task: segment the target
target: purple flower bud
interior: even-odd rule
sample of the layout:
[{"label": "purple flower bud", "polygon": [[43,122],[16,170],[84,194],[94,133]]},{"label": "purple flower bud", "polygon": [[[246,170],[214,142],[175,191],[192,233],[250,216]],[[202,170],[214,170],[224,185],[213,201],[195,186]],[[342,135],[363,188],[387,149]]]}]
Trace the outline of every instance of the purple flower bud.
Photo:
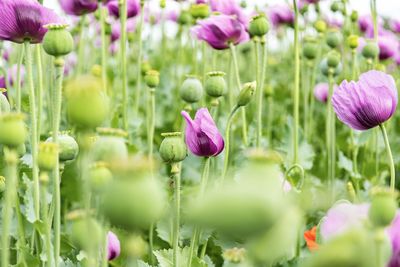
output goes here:
[{"label": "purple flower bud", "polygon": [[8,40],[17,43],[21,43],[28,41],[31,43],[40,43],[42,40],[47,30],[44,26],[52,23],[62,23],[62,20],[51,10],[44,7],[34,0],[2,0],[0,3],[0,25],[0,40]]},{"label": "purple flower bud", "polygon": [[268,14],[269,19],[274,26],[277,27],[283,24],[292,25],[293,25],[294,21],[294,13],[292,9],[291,9],[289,5],[281,4],[277,4],[270,7],[267,12]]},{"label": "purple flower bud", "polygon": [[107,236],[108,254],[108,259],[109,261],[114,259],[118,257],[120,254],[120,242],[118,238],[113,232],[109,231]]},{"label": "purple flower bud", "polygon": [[[369,15],[364,15],[359,17],[358,22],[358,24],[360,31],[365,32],[369,31],[373,31],[374,26],[373,25],[373,21],[372,16],[368,14]],[[378,18],[378,27],[381,27],[382,25],[382,19],[380,18]]]},{"label": "purple flower bud", "polygon": [[206,41],[209,45],[216,49],[220,50],[229,48],[229,44],[232,43],[236,45],[245,42],[249,40],[249,36],[244,27],[238,20],[231,16],[225,15],[219,15],[215,16],[212,16],[204,20],[199,21],[197,25],[192,28],[192,33],[197,36],[198,39]]},{"label": "purple flower bud", "polygon": [[334,92],[332,98],[332,103],[338,119],[350,127],[357,130],[365,130],[373,128],[386,121],[393,115],[396,109],[398,101],[398,95],[396,86],[393,77],[382,72],[373,70],[362,74],[359,78],[358,82],[353,81],[349,82],[345,80],[341,84]]},{"label": "purple flower bud", "polygon": [[[130,18],[134,17],[139,14],[140,10],[140,1],[138,0],[127,0],[127,17]],[[107,3],[107,7],[111,15],[115,16],[115,17],[119,18],[120,14],[119,13],[119,0],[111,0]]]},{"label": "purple flower bud", "polygon": [[217,127],[210,114],[207,108],[200,108],[196,113],[194,121],[187,112],[183,111],[181,113],[186,120],[187,124],[185,135],[186,143],[190,151],[194,154],[198,156],[205,157],[216,156],[222,152],[224,148],[224,142],[223,138],[219,132]]},{"label": "purple flower bud", "polygon": [[391,259],[388,265],[388,267],[400,267],[400,212],[397,212],[397,214],[395,218],[392,222],[387,231],[388,235],[389,235],[392,245],[392,251],[393,251]]},{"label": "purple flower bud", "polygon": [[329,90],[329,85],[326,83],[318,83],[314,88],[314,95],[317,100],[321,102],[326,103],[328,98]]},{"label": "purple flower bud", "polygon": [[60,4],[62,9],[68,14],[71,15],[80,16],[86,14],[91,13],[97,10],[98,6],[98,1],[96,0],[60,0]]},{"label": "purple flower bud", "polygon": [[210,0],[210,4],[211,10],[214,12],[218,12],[227,15],[235,16],[239,22],[241,22],[247,29],[250,19],[244,12],[242,8],[237,4],[235,0]]}]

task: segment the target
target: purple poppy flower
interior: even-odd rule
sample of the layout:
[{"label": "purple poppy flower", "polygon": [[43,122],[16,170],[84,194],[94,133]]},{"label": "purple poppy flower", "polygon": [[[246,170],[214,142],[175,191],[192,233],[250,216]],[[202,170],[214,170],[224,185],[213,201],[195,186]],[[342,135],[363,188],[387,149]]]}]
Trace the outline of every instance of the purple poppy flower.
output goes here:
[{"label": "purple poppy flower", "polygon": [[[140,1],[138,0],[127,0],[127,17],[130,18],[134,17],[139,14],[140,10]],[[107,7],[111,15],[115,16],[115,17],[119,18],[120,14],[119,13],[119,0],[111,0],[107,3]]]},{"label": "purple poppy flower", "polygon": [[277,27],[284,24],[289,25],[293,25],[294,21],[294,13],[292,9],[291,9],[289,5],[281,4],[277,4],[270,7],[269,7],[268,11],[267,11],[269,19],[274,26]]},{"label": "purple poppy flower", "polygon": [[388,267],[400,267],[400,212],[397,212],[397,214],[391,225],[387,230],[387,232],[390,238],[392,245],[392,256],[390,261],[388,265]]},{"label": "purple poppy flower", "polygon": [[[7,76],[8,82],[10,86],[14,86],[14,81],[18,80],[17,79],[17,72],[18,66],[15,64],[7,70]],[[7,84],[4,76],[0,78],[0,88],[4,88],[9,89],[11,88],[7,88]],[[21,84],[23,84],[25,75],[25,70],[24,66],[21,66],[20,74]]]},{"label": "purple poppy flower", "polygon": [[397,38],[388,35],[386,36],[379,36],[378,39],[379,53],[379,57],[382,61],[383,60],[389,59],[395,57],[399,49],[399,43],[397,39]]},{"label": "purple poppy flower", "polygon": [[109,261],[114,259],[118,257],[120,254],[120,242],[118,238],[113,232],[109,231],[107,236],[108,254],[108,259]]},{"label": "purple poppy flower", "polygon": [[59,0],[61,8],[68,14],[71,15],[80,16],[86,14],[91,13],[97,10],[98,6],[98,1],[96,0]]},{"label": "purple poppy flower", "polygon": [[196,4],[207,4],[207,0],[196,0]]},{"label": "purple poppy flower", "polygon": [[354,204],[347,202],[342,202],[336,204],[328,210],[327,214],[322,220],[320,227],[320,233],[323,241],[326,241],[333,237],[346,231],[354,227],[358,227],[362,225],[363,221],[368,220],[368,214],[369,204]]},{"label": "purple poppy flower", "polygon": [[216,16],[212,16],[204,20],[200,20],[197,25],[192,28],[192,33],[197,36],[198,39],[206,41],[209,45],[216,49],[220,50],[229,48],[229,44],[232,43],[236,45],[245,42],[249,40],[249,36],[244,27],[238,20],[231,16],[225,15],[218,15]]},{"label": "purple poppy flower", "polygon": [[28,41],[31,43],[40,43],[42,40],[47,30],[44,26],[52,23],[62,23],[61,19],[51,10],[44,7],[34,0],[2,0],[0,3],[0,40],[8,40],[17,43],[21,43]]},{"label": "purple poppy flower", "polygon": [[[121,25],[119,21],[112,23],[111,32],[111,42],[115,42],[116,41],[120,38],[121,32]],[[136,29],[136,20],[132,18],[131,18],[127,20],[126,25],[126,32],[134,32]]]},{"label": "purple poppy flower", "polygon": [[317,100],[321,102],[326,103],[328,98],[329,90],[329,85],[326,83],[318,83],[314,88],[314,95]]},{"label": "purple poppy flower", "polygon": [[358,82],[353,81],[349,82],[345,80],[341,84],[334,92],[332,98],[332,103],[338,118],[344,123],[350,127],[357,130],[366,130],[375,127],[389,119],[392,116],[396,109],[398,101],[397,89],[393,77],[383,72],[373,70],[362,74],[359,78]]},{"label": "purple poppy flower", "polygon": [[241,22],[247,29],[250,19],[244,12],[242,8],[237,4],[235,0],[210,0],[210,6],[212,11],[227,15],[235,16],[239,22]]},{"label": "purple poppy flower", "polygon": [[[364,15],[359,17],[358,22],[358,24],[360,31],[365,32],[372,31],[372,33],[374,28],[372,16],[369,13],[368,15]],[[382,27],[382,19],[380,18],[378,18],[378,27]]]},{"label": "purple poppy flower", "polygon": [[400,33],[400,20],[391,20],[390,23],[390,27],[392,31],[396,33]]},{"label": "purple poppy flower", "polygon": [[186,120],[187,124],[185,135],[186,143],[190,151],[195,155],[205,157],[216,156],[222,152],[224,148],[224,141],[207,108],[200,108],[196,113],[194,121],[187,112],[183,111],[181,113]]}]

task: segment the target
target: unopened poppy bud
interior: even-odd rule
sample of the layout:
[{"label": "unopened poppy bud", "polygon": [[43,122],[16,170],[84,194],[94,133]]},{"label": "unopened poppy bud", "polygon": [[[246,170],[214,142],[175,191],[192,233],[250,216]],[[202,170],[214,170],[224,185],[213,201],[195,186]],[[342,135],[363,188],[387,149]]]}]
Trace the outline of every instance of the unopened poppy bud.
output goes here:
[{"label": "unopened poppy bud", "polygon": [[182,134],[179,132],[176,132],[172,133],[163,133],[162,135],[164,138],[160,146],[160,155],[164,162],[170,163],[177,163],[182,161],[186,158],[187,154],[187,149],[182,137]]},{"label": "unopened poppy bud", "polygon": [[303,47],[303,53],[304,57],[308,59],[308,60],[312,60],[316,58],[318,49],[318,46],[314,39],[308,39],[310,40],[306,40]]},{"label": "unopened poppy bud", "polygon": [[91,75],[87,75],[83,76],[80,76],[67,83],[65,87],[65,93],[67,101],[66,105],[68,118],[71,123],[82,129],[93,129],[101,125],[108,115],[109,107],[109,101],[104,91],[101,79]]},{"label": "unopened poppy bud", "polygon": [[341,41],[341,36],[339,32],[339,31],[334,30],[327,33],[326,44],[327,42],[328,46],[332,48],[332,49],[338,47]]},{"label": "unopened poppy bud", "polygon": [[356,35],[351,35],[347,38],[347,42],[350,48],[352,49],[356,49],[358,47],[359,43],[359,37]]},{"label": "unopened poppy bud", "polygon": [[358,12],[354,10],[353,12],[352,10],[351,17],[350,15],[351,20],[354,24],[354,22],[357,22],[358,18]]},{"label": "unopened poppy bud", "polygon": [[264,14],[258,14],[251,19],[248,30],[251,36],[256,36],[261,37],[268,33],[269,29],[269,24],[267,19]]},{"label": "unopened poppy bud", "polygon": [[378,56],[379,52],[379,48],[377,44],[373,42],[368,42],[364,47],[362,50],[362,55],[367,59],[373,59]]},{"label": "unopened poppy bud", "polygon": [[20,113],[6,113],[1,115],[0,116],[0,144],[7,146],[16,148],[17,147],[25,142],[27,135],[27,131],[26,126],[24,121],[26,117]]},{"label": "unopened poppy bud", "polygon": [[224,72],[216,71],[212,72],[207,73],[207,76],[204,87],[206,92],[209,96],[217,98],[222,96],[226,93],[227,87],[227,86],[226,82],[224,78],[225,74]]},{"label": "unopened poppy bud", "polygon": [[[65,133],[63,133],[58,135],[58,143],[59,159],[62,163],[63,162],[74,160],[77,156],[79,151],[79,147],[77,143],[74,138],[69,135]],[[47,142],[53,142],[53,138],[49,137],[46,141]]]},{"label": "unopened poppy bud", "polygon": [[335,51],[332,51],[328,53],[327,57],[327,61],[328,67],[332,68],[336,68],[339,65],[340,61],[340,55],[339,53]]},{"label": "unopened poppy bud", "polygon": [[240,3],[240,5],[244,10],[247,6],[247,2],[244,0],[242,0]]},{"label": "unopened poppy bud", "polygon": [[6,185],[6,181],[4,176],[0,176],[0,193],[4,192]]},{"label": "unopened poppy bud", "polygon": [[71,33],[66,29],[68,25],[56,24],[52,24],[45,26],[48,30],[44,37],[43,42],[43,47],[46,53],[50,55],[55,57],[59,57],[64,56],[68,54],[72,51],[74,46],[74,42]]},{"label": "unopened poppy bud", "polygon": [[147,72],[151,70],[151,64],[147,61],[143,61],[141,64],[141,71],[142,75],[146,75]]},{"label": "unopened poppy bud", "polygon": [[97,132],[101,135],[96,139],[93,145],[92,156],[94,161],[100,161],[109,162],[125,160],[128,158],[128,151],[125,139],[128,135],[126,132],[120,129],[106,128],[97,128]]},{"label": "unopened poppy bud", "polygon": [[189,11],[185,10],[182,10],[178,18],[178,23],[181,25],[186,25],[191,24],[192,18],[192,16]]},{"label": "unopened poppy bud", "polygon": [[156,88],[159,84],[160,80],[159,76],[159,72],[155,70],[150,70],[146,72],[145,79],[146,85],[151,88]]},{"label": "unopened poppy bud", "polygon": [[332,12],[336,12],[340,10],[341,8],[341,3],[337,1],[336,1],[332,3],[330,7],[330,8]]},{"label": "unopened poppy bud", "polygon": [[239,94],[237,98],[237,106],[245,106],[252,100],[256,90],[256,87],[257,85],[255,81],[253,82],[251,82],[244,84],[242,89]]},{"label": "unopened poppy bud", "polygon": [[190,7],[190,13],[193,18],[198,19],[203,19],[208,17],[210,13],[209,6],[206,4],[195,4]]},{"label": "unopened poppy bud", "polygon": [[8,91],[4,88],[0,88],[0,113],[9,113],[11,109],[10,106],[9,102],[5,94],[4,93]]},{"label": "unopened poppy bud", "polygon": [[329,67],[328,63],[328,59],[326,58],[325,58],[321,61],[320,66],[321,72],[326,76],[328,76],[332,70],[333,72],[333,76],[336,76],[340,74],[342,70],[342,65],[340,61],[336,68]]},{"label": "unopened poppy bud", "polygon": [[166,6],[166,0],[160,0],[160,8],[164,9]]},{"label": "unopened poppy bud", "polygon": [[49,172],[53,170],[56,166],[58,159],[58,148],[57,144],[50,142],[43,142],[39,144],[38,157],[38,165],[41,171]]},{"label": "unopened poppy bud", "polygon": [[325,21],[321,20],[317,20],[314,24],[314,28],[318,31],[316,32],[323,33],[326,31],[327,26]]},{"label": "unopened poppy bud", "polygon": [[97,162],[90,168],[89,173],[90,181],[90,185],[93,191],[98,192],[100,192],[104,190],[104,189],[109,183],[113,178],[111,171],[108,168],[106,163],[104,162]]},{"label": "unopened poppy bud", "polygon": [[203,94],[203,88],[202,84],[199,79],[194,76],[187,76],[180,89],[180,96],[185,102],[189,103],[193,103],[197,102],[202,98]]},{"label": "unopened poppy bud", "polygon": [[390,225],[396,214],[397,208],[397,203],[395,199],[395,195],[391,192],[385,189],[377,189],[373,194],[371,205],[369,209],[369,217],[374,226],[379,227],[385,227]]}]

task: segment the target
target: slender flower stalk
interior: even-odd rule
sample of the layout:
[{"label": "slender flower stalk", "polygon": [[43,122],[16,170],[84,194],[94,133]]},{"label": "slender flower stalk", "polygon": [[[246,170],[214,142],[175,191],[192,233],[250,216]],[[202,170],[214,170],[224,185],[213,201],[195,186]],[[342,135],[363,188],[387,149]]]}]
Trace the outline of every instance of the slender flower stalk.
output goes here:
[{"label": "slender flower stalk", "polygon": [[85,62],[86,62],[84,58],[85,54],[86,39],[85,36],[86,31],[85,30],[87,17],[88,16],[84,15],[80,18],[79,24],[80,28],[79,27],[80,32],[79,39],[78,58],[77,73],[77,75],[81,75],[84,73],[85,69]]},{"label": "slender flower stalk", "polygon": [[120,51],[121,76],[122,86],[122,98],[123,96],[122,109],[123,127],[127,132],[128,128],[128,94],[127,71],[127,59],[126,55],[127,45],[126,27],[127,13],[127,4],[126,0],[119,0],[120,19],[121,27]]},{"label": "slender flower stalk", "polygon": [[[261,125],[261,108],[262,94],[261,90],[257,90],[256,95],[257,101],[256,105],[257,119],[256,141],[256,143],[257,148],[261,147],[260,146],[261,140],[261,130],[262,132]],[[255,36],[257,37],[253,37],[254,48],[255,56],[255,66],[256,70],[255,71],[256,80],[257,84],[260,84],[260,54],[259,37]]]},{"label": "slender flower stalk", "polygon": [[135,116],[138,116],[139,105],[140,101],[142,85],[142,72],[141,68],[142,62],[142,34],[144,22],[144,9],[145,1],[141,0],[140,5],[141,3],[141,10],[138,28],[138,34],[137,32],[138,37],[137,64],[137,80],[135,96],[135,100],[133,110],[133,114],[135,114]]},{"label": "slender flower stalk", "polygon": [[264,92],[265,78],[267,63],[267,50],[266,41],[265,37],[263,37],[260,42],[261,46],[262,58],[261,67],[261,71],[260,80],[257,84],[259,85],[259,90],[256,91],[259,93],[257,101],[258,108],[257,112],[258,120],[257,118],[258,126],[258,130],[257,132],[259,136],[259,138],[257,146],[260,147],[261,143],[261,140],[263,136],[262,129],[263,131],[263,123],[262,119],[263,107]]},{"label": "slender flower stalk", "polygon": [[390,146],[389,141],[386,130],[384,124],[379,124],[379,127],[381,131],[384,141],[387,153],[389,159],[390,171],[390,188],[393,193],[394,193],[395,189],[395,167],[393,157]]},{"label": "slender flower stalk", "polygon": [[42,53],[42,48],[40,44],[37,44],[35,48],[36,63],[37,69],[37,105],[38,103],[37,118],[38,118],[37,123],[38,141],[40,141],[41,127],[42,121],[43,99],[43,88],[44,84],[43,77]]},{"label": "slender flower stalk", "polygon": [[107,79],[107,51],[108,43],[106,37],[106,24],[105,20],[108,14],[107,7],[103,5],[105,4],[101,4],[100,10],[100,14],[101,40],[102,44],[101,45],[101,56],[102,76],[103,88],[106,93],[109,93],[107,88],[108,84]]},{"label": "slender flower stalk", "polygon": [[21,112],[21,69],[23,62],[25,52],[25,48],[24,46],[20,46],[19,49],[19,53],[17,67],[17,79],[15,83],[16,83],[16,110],[18,113]]},{"label": "slender flower stalk", "polygon": [[45,223],[44,236],[43,248],[47,258],[46,262],[46,266],[49,267],[56,266],[54,265],[53,264],[53,255],[51,249],[52,244],[51,243],[51,224],[49,223],[48,216],[47,194],[47,187],[49,179],[49,176],[47,172],[43,172],[40,174],[41,190],[41,199],[42,197],[41,203],[42,207],[41,209],[42,217],[42,221]]},{"label": "slender flower stalk", "polygon": [[234,117],[239,108],[239,106],[235,106],[231,112],[228,118],[228,119],[225,132],[225,155],[224,160],[223,171],[221,177],[221,184],[223,183],[225,178],[226,178],[227,173],[229,164],[230,142],[230,135],[231,127],[233,120]]},{"label": "slender flower stalk", "polygon": [[293,117],[294,121],[292,146],[293,144],[293,163],[298,165],[299,160],[298,153],[299,139],[298,135],[299,129],[299,108],[300,74],[300,55],[299,32],[299,13],[297,1],[293,0],[294,11],[295,15],[294,20],[294,41],[295,57],[294,76],[294,80],[293,103]]},{"label": "slender flower stalk", "polygon": [[333,74],[333,70],[328,73],[329,84],[328,107],[328,119],[327,117],[328,124],[327,133],[329,136],[328,140],[330,141],[327,143],[329,147],[328,152],[328,166],[329,170],[328,175],[328,180],[329,184],[333,189],[333,184],[335,176],[336,154],[335,145],[336,147],[336,135],[335,118],[333,110],[332,101],[333,90],[334,84]]},{"label": "slender flower stalk", "polygon": [[174,189],[174,199],[175,203],[174,207],[175,211],[174,210],[175,217],[174,215],[173,232],[173,266],[180,266],[179,251],[180,228],[180,206],[181,198],[180,200],[181,182],[181,177],[180,164],[178,163],[173,163],[171,166],[171,173],[174,183],[175,188]]}]

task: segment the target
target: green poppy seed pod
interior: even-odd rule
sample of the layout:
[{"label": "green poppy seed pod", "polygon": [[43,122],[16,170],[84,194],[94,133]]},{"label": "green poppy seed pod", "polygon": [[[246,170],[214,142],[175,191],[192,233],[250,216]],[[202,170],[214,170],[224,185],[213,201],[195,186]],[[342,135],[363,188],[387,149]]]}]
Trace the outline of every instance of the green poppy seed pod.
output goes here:
[{"label": "green poppy seed pod", "polygon": [[256,36],[261,37],[268,33],[269,29],[269,24],[267,19],[264,14],[258,14],[251,19],[249,26],[248,32],[249,32],[251,36]]},{"label": "green poppy seed pod", "polygon": [[73,50],[74,44],[73,38],[70,32],[66,30],[67,25],[57,24],[52,24],[45,26],[48,30],[44,37],[43,42],[43,47],[46,53],[50,55],[55,57],[59,57],[64,56],[68,54]]},{"label": "green poppy seed pod", "polygon": [[312,60],[316,58],[318,50],[318,46],[315,40],[306,40],[303,46],[303,53],[304,57],[308,59],[308,60]]},{"label": "green poppy seed pod", "polygon": [[141,64],[141,72],[143,76],[146,75],[147,72],[151,70],[151,66],[150,62],[146,61],[143,61]]},{"label": "green poppy seed pod", "polygon": [[367,59],[373,59],[378,56],[379,52],[379,48],[377,44],[373,42],[369,42],[363,47],[362,51],[362,55]]},{"label": "green poppy seed pod", "polygon": [[185,80],[182,85],[180,89],[180,96],[185,102],[189,103],[193,103],[197,102],[202,98],[203,94],[203,88],[202,84],[199,79],[194,76],[189,75]]},{"label": "green poppy seed pod", "polygon": [[0,193],[4,192],[6,185],[6,181],[4,176],[0,176]]},{"label": "green poppy seed pod", "polygon": [[166,0],[160,0],[160,8],[164,9],[166,6]]},{"label": "green poppy seed pod", "polygon": [[332,51],[328,53],[327,57],[327,61],[328,67],[332,68],[336,68],[339,65],[340,61],[340,55],[339,53],[335,51]]},{"label": "green poppy seed pod", "polygon": [[95,219],[91,218],[88,219],[84,217],[83,218],[79,218],[73,221],[71,227],[71,241],[77,248],[82,249],[94,249],[99,247],[101,243],[102,237],[102,228],[100,224]]},{"label": "green poppy seed pod", "polygon": [[[75,159],[77,156],[79,151],[79,147],[75,139],[66,133],[62,133],[58,135],[58,140],[59,160],[62,162],[70,161]],[[53,142],[53,138],[49,137],[46,141],[47,142]]]},{"label": "green poppy seed pod", "polygon": [[326,31],[327,27],[326,22],[322,20],[317,20],[314,24],[314,28],[318,31],[316,32],[323,33]]},{"label": "green poppy seed pod", "polygon": [[4,93],[8,91],[4,88],[0,88],[0,113],[8,113],[12,110],[11,109],[9,102],[7,98],[4,94]]},{"label": "green poppy seed pod", "polygon": [[67,113],[69,121],[80,129],[93,129],[101,125],[108,115],[109,107],[109,101],[104,91],[101,79],[92,75],[86,75],[84,76],[79,76],[67,83],[65,87],[65,93],[67,101],[66,105],[67,109]]},{"label": "green poppy seed pod", "polygon": [[52,171],[56,166],[58,159],[58,145],[54,143],[50,142],[42,142],[39,144],[38,157],[38,164],[41,171],[48,172]]},{"label": "green poppy seed pod", "polygon": [[89,171],[90,183],[91,187],[94,192],[102,192],[109,184],[112,180],[113,176],[111,172],[108,168],[108,167],[107,163],[103,162],[98,162],[91,166],[91,167]]},{"label": "green poppy seed pod", "polygon": [[339,31],[333,30],[327,33],[326,42],[331,49],[338,47],[341,42],[342,39]]},{"label": "green poppy seed pod", "polygon": [[97,64],[93,65],[90,72],[93,76],[100,77],[101,77],[102,73],[102,66],[101,66]]},{"label": "green poppy seed pod", "polygon": [[162,135],[164,138],[161,144],[159,149],[160,155],[164,162],[171,164],[173,163],[177,163],[182,161],[186,158],[187,154],[187,149],[186,145],[183,140],[182,135],[180,132],[174,132],[172,133],[163,133]]},{"label": "green poppy seed pod", "polygon": [[27,135],[27,131],[26,126],[24,121],[26,117],[20,113],[6,113],[0,115],[0,143],[6,146],[15,148],[19,146],[25,142]]},{"label": "green poppy seed pod", "polygon": [[332,3],[330,7],[330,8],[332,12],[336,12],[340,10],[341,10],[341,3],[337,1],[336,1]]},{"label": "green poppy seed pod", "polygon": [[347,43],[350,48],[352,49],[356,49],[358,47],[359,43],[359,37],[356,35],[350,35],[347,39]]},{"label": "green poppy seed pod", "polygon": [[145,79],[146,85],[151,88],[156,88],[159,84],[160,81],[159,72],[155,70],[150,70],[146,72]]},{"label": "green poppy seed pod", "polygon": [[397,208],[397,203],[394,194],[389,191],[385,189],[377,189],[372,198],[371,205],[369,209],[369,218],[375,227],[385,227],[390,225],[396,214]]},{"label": "green poppy seed pod", "polygon": [[358,12],[354,10],[353,12],[352,10],[351,17],[350,15],[351,20],[354,24],[354,22],[357,22],[358,18]]},{"label": "green poppy seed pod", "polygon": [[191,16],[195,19],[203,19],[208,17],[210,13],[210,10],[208,5],[206,4],[195,4],[190,7],[190,12]]},{"label": "green poppy seed pod", "polygon": [[120,129],[106,128],[97,128],[97,132],[101,135],[94,141],[93,145],[92,156],[94,161],[102,161],[112,163],[110,162],[126,160],[128,157],[128,151],[125,138],[129,135],[126,132]]},{"label": "green poppy seed pod", "polygon": [[247,6],[247,2],[244,0],[240,2],[240,5],[244,10]]},{"label": "green poppy seed pod", "polygon": [[253,82],[245,83],[237,98],[237,106],[245,106],[252,100],[256,90],[257,84],[254,80]]},{"label": "green poppy seed pod", "polygon": [[227,84],[224,77],[226,74],[223,72],[217,71],[213,71],[215,72],[211,72],[207,73],[207,76],[204,87],[206,92],[209,96],[217,98],[222,96],[226,93],[227,89]]},{"label": "green poppy seed pod", "polygon": [[192,16],[189,11],[185,10],[182,10],[178,18],[178,23],[181,25],[187,25],[191,24],[192,20]]},{"label": "green poppy seed pod", "polygon": [[321,72],[326,76],[328,76],[330,72],[333,69],[333,75],[336,76],[340,74],[342,70],[342,65],[340,61],[336,68],[334,68],[328,66],[328,60],[329,59],[325,58],[321,61],[320,66]]}]

